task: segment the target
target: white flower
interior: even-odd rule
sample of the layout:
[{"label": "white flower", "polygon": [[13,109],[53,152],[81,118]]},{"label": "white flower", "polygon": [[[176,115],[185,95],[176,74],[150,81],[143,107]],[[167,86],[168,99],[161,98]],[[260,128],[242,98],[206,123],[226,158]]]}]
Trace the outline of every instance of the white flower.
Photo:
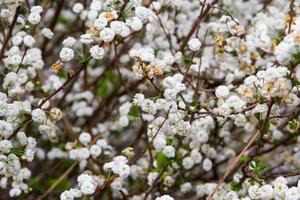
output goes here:
[{"label": "white flower", "polygon": [[169,158],[173,158],[175,155],[175,148],[174,147],[169,145],[170,146],[165,146],[164,150],[163,148],[163,153]]},{"label": "white flower", "polygon": [[156,150],[159,151],[163,150],[163,149],[166,145],[166,140],[164,136],[160,134],[158,135],[157,135],[153,141],[153,145]]},{"label": "white flower", "polygon": [[180,190],[182,193],[186,193],[191,191],[192,189],[192,184],[188,182],[186,183],[185,183],[180,186]]},{"label": "white flower", "polygon": [[119,175],[122,178],[127,178],[130,173],[130,168],[128,164],[127,166],[127,159],[123,156],[118,156],[114,158],[112,162],[106,163],[104,164],[103,168],[105,171],[109,171],[110,170],[114,173]]},{"label": "white flower", "polygon": [[21,145],[23,145],[23,146],[27,144],[27,138],[25,133],[23,132],[18,132],[17,134],[17,138]]},{"label": "white flower", "polygon": [[41,19],[41,17],[39,13],[35,12],[31,12],[28,17],[28,21],[33,25],[35,25],[39,23]]},{"label": "white flower", "polygon": [[1,136],[5,137],[3,138],[8,138],[13,132],[13,128],[12,124],[9,123],[5,121],[1,120],[0,121],[0,132]]},{"label": "white flower", "polygon": [[96,11],[100,11],[102,8],[102,2],[100,1],[92,1],[90,7],[90,9]]},{"label": "white flower", "polygon": [[292,187],[288,189],[285,194],[285,200],[299,200],[300,198],[300,192],[298,188],[296,187]]},{"label": "white flower", "polygon": [[75,44],[76,40],[72,37],[70,37],[66,38],[63,42],[63,44],[65,47],[69,47],[70,48],[71,47]]},{"label": "white flower", "polygon": [[200,49],[201,45],[201,43],[199,39],[197,38],[193,38],[189,40],[188,45],[188,46],[191,51],[198,51]]},{"label": "white flower", "polygon": [[93,38],[92,38],[91,34],[87,33],[88,34],[84,34],[80,36],[80,42],[84,44],[91,44],[93,42]]},{"label": "white flower", "polygon": [[158,176],[160,174],[157,172],[150,172],[147,177],[147,183],[150,187],[152,185]]},{"label": "white flower", "polygon": [[236,116],[235,114],[234,123],[235,125],[239,127],[241,127],[245,125],[247,121],[244,115],[242,114],[237,114]]},{"label": "white flower", "polygon": [[22,191],[18,188],[12,188],[9,192],[9,196],[11,197],[15,197],[20,196]]},{"label": "white flower", "polygon": [[249,187],[248,192],[250,198],[253,199],[258,199],[260,194],[259,186],[255,185],[253,185]]},{"label": "white flower", "polygon": [[202,156],[200,152],[199,152],[195,149],[193,149],[191,153],[191,157],[190,155],[191,159],[195,162],[193,163],[200,163],[202,160]]},{"label": "white flower", "polygon": [[90,195],[94,193],[96,189],[97,185],[92,182],[89,182],[88,181],[84,182],[82,185],[81,183],[80,190],[81,190],[83,194]]},{"label": "white flower", "polygon": [[81,174],[77,179],[80,190],[83,194],[90,195],[94,193],[96,191],[97,185],[96,181],[93,178],[93,177],[87,174]]},{"label": "white flower", "polygon": [[89,53],[90,51],[91,56],[95,59],[99,60],[103,58],[105,53],[104,49],[103,48],[98,46],[99,45],[94,45],[96,46],[91,47]]},{"label": "white flower", "polygon": [[230,92],[227,86],[220,85],[222,86],[218,86],[215,92],[215,95],[219,98],[227,98],[229,96],[229,92]]},{"label": "white flower", "polygon": [[90,143],[92,138],[90,134],[86,132],[82,132],[79,136],[79,140],[82,144],[87,145]]},{"label": "white flower", "polygon": [[68,61],[72,60],[72,59],[74,56],[74,51],[72,49],[65,47],[63,48],[61,49],[63,50],[61,50],[59,55],[62,61],[68,62]]},{"label": "white flower", "polygon": [[1,140],[0,143],[0,152],[5,153],[9,153],[12,148],[13,148],[13,146],[11,142],[12,141],[6,140]]},{"label": "white flower", "polygon": [[210,159],[206,158],[205,158],[202,164],[203,169],[206,171],[210,171],[212,167],[212,161]]},{"label": "white flower", "polygon": [[3,86],[4,89],[6,89],[16,83],[18,78],[17,74],[14,72],[10,72],[7,74],[6,75],[4,79]]},{"label": "white flower", "polygon": [[101,147],[100,147],[97,145],[92,145],[90,148],[90,154],[95,158],[99,156],[100,154],[101,156],[102,151]]},{"label": "white flower", "polygon": [[171,187],[174,183],[175,182],[174,178],[173,178],[170,176],[166,176],[164,179],[164,183],[163,181],[164,185],[166,185],[167,187]]},{"label": "white flower", "polygon": [[142,20],[148,20],[151,14],[151,11],[149,9],[142,6],[138,6],[137,8],[136,6],[135,12],[136,16],[140,18]]},{"label": "white flower", "polygon": [[43,8],[40,6],[33,6],[30,8],[30,12],[35,13],[37,13],[41,14],[43,12]]},{"label": "white flower", "polygon": [[101,30],[105,28],[108,22],[107,18],[103,17],[100,17],[95,20],[94,25],[97,30]]},{"label": "white flower", "polygon": [[271,185],[267,184],[262,186],[261,185],[260,192],[260,197],[261,199],[270,200],[274,198],[274,194],[273,187]]},{"label": "white flower", "polygon": [[42,109],[38,108],[36,109],[34,109],[31,114],[32,116],[32,120],[35,122],[40,123],[44,123],[46,120],[46,115],[44,111]]},{"label": "white flower", "polygon": [[13,37],[12,40],[13,45],[17,46],[21,44],[23,40],[23,37],[19,35],[17,35]]},{"label": "white flower", "polygon": [[124,23],[119,21],[114,21],[110,23],[110,27],[114,32],[116,34],[120,34],[121,33],[123,29]]},{"label": "white flower", "polygon": [[82,161],[86,160],[90,157],[90,153],[89,149],[84,147],[85,148],[80,148],[74,149],[69,152],[69,157],[74,160],[77,160]]},{"label": "white flower", "polygon": [[129,27],[135,31],[138,31],[142,29],[143,25],[142,21],[137,17],[132,17],[134,18],[130,18],[126,20],[126,24],[130,26]]},{"label": "white flower", "polygon": [[43,28],[41,32],[46,38],[51,39],[53,37],[54,33],[48,28]]},{"label": "white flower", "polygon": [[192,157],[185,157],[183,160],[182,164],[183,164],[184,169],[191,169],[194,165],[194,161],[190,158]]},{"label": "white flower", "polygon": [[129,119],[128,116],[121,116],[118,121],[118,124],[122,127],[127,127],[129,123]]},{"label": "white flower", "polygon": [[75,3],[73,6],[72,10],[74,11],[72,12],[79,14],[84,8],[84,6],[80,3]]},{"label": "white flower", "polygon": [[114,39],[115,35],[115,32],[110,28],[104,28],[100,33],[100,38],[105,42],[110,42]]},{"label": "white flower", "polygon": [[24,44],[29,47],[32,47],[35,43],[35,39],[30,35],[26,35],[23,39]]},{"label": "white flower", "polygon": [[156,112],[157,111],[155,103],[151,100],[149,99],[145,99],[142,103],[141,107],[143,111],[149,113],[149,114],[153,114],[153,116]]},{"label": "white flower", "polygon": [[160,197],[158,197],[154,200],[173,200],[175,199],[168,195],[164,195]]}]

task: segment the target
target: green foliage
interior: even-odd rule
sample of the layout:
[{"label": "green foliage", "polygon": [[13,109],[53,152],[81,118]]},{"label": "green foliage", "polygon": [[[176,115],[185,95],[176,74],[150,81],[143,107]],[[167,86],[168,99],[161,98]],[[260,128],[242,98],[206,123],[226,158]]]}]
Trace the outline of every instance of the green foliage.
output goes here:
[{"label": "green foliage", "polygon": [[12,148],[10,152],[11,153],[12,153],[20,157],[20,156],[24,155],[24,148],[26,147],[14,147],[16,148]]},{"label": "green foliage", "polygon": [[109,95],[110,91],[110,83],[107,81],[103,80],[99,80],[97,83],[97,95],[103,97],[105,97]]},{"label": "green foliage", "polygon": [[290,62],[289,68],[291,68],[291,69],[295,67],[296,65],[300,63],[300,52],[298,53],[296,53],[292,55],[292,58]]},{"label": "green foliage", "polygon": [[237,57],[238,55],[237,51],[235,50],[233,50],[229,52],[232,56]]},{"label": "green foliage", "polygon": [[99,80],[97,83],[97,95],[101,97],[107,97],[112,91],[119,83],[119,79],[118,75],[115,72],[111,71],[107,71],[103,79]]},{"label": "green foliage", "polygon": [[233,190],[238,191],[242,189],[243,187],[242,188],[242,183],[233,182],[232,181],[230,185],[232,189]]},{"label": "green foliage", "polygon": [[171,163],[171,160],[163,153],[161,152],[157,154],[156,159],[157,165],[157,169],[160,170],[165,167]]},{"label": "green foliage", "polygon": [[295,119],[294,119],[288,122],[288,128],[290,131],[291,132],[296,132],[299,128],[299,122]]},{"label": "green foliage", "polygon": [[261,179],[262,177],[263,172],[270,166],[268,164],[263,162],[256,158],[255,159],[249,162],[249,168],[251,171],[255,176],[255,178]]},{"label": "green foliage", "polygon": [[25,7],[22,6],[20,9],[20,14],[27,16],[29,13],[29,9]]},{"label": "green foliage", "polygon": [[60,69],[57,74],[60,78],[67,79],[68,78],[68,74],[64,69]]},{"label": "green foliage", "polygon": [[197,64],[190,58],[185,57],[183,58],[183,62],[186,66],[187,65]]},{"label": "green foliage", "polygon": [[138,106],[134,105],[133,105],[130,110],[129,115],[130,117],[135,118],[139,117],[140,112]]},{"label": "green foliage", "polygon": [[58,23],[60,23],[66,26],[70,24],[70,20],[67,19],[62,16],[61,15],[58,19]]},{"label": "green foliage", "polygon": [[195,107],[197,104],[195,100],[194,100],[190,102],[189,105],[191,107]]},{"label": "green foliage", "polygon": [[249,156],[244,155],[243,154],[240,158],[241,161],[246,162],[247,162],[249,158],[247,157]]},{"label": "green foliage", "polygon": [[[57,179],[49,179],[45,180],[45,181],[40,178],[42,177],[36,176],[38,177],[34,177],[30,179],[29,179],[28,183],[30,188],[31,188],[35,191],[41,194],[43,193],[57,181]],[[71,188],[71,183],[69,180],[65,179],[64,179],[56,186],[55,190],[62,192]]]}]

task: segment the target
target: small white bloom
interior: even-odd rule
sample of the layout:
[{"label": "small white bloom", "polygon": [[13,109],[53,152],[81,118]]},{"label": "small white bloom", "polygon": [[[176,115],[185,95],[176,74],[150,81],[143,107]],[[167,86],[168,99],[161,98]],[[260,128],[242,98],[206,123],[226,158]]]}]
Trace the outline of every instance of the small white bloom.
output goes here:
[{"label": "small white bloom", "polygon": [[191,169],[194,165],[194,161],[190,158],[192,157],[186,157],[183,159],[183,163],[182,163],[184,168],[187,169]]},{"label": "small white bloom", "polygon": [[173,200],[175,199],[168,195],[164,195],[160,197],[158,197],[154,200]]},{"label": "small white bloom", "polygon": [[86,132],[82,132],[79,136],[79,140],[82,144],[87,145],[90,143],[92,138],[90,134]]},{"label": "small white bloom", "polygon": [[63,42],[63,44],[65,47],[69,47],[69,48],[73,46],[75,44],[76,40],[76,39],[72,37],[70,37],[66,38]]},{"label": "small white bloom", "polygon": [[35,25],[39,23],[41,19],[41,15],[39,13],[35,12],[31,12],[28,17],[28,21],[33,25]]},{"label": "small white bloom", "polygon": [[68,62],[69,61],[74,57],[74,51],[72,49],[65,47],[63,48],[61,49],[63,50],[61,50],[59,55],[62,61]]},{"label": "small white bloom", "polygon": [[73,6],[72,10],[74,11],[72,12],[79,14],[84,8],[84,6],[80,3],[75,3]]},{"label": "small white bloom", "polygon": [[202,166],[205,171],[210,171],[212,167],[212,161],[210,159],[206,158],[205,158],[203,162]]},{"label": "small white bloom", "polygon": [[104,28],[100,33],[100,38],[105,42],[110,42],[114,39],[115,35],[115,32],[110,28]]},{"label": "small white bloom", "polygon": [[105,28],[108,22],[107,18],[103,17],[100,17],[95,20],[94,25],[97,30],[101,30]]},{"label": "small white bloom", "polygon": [[39,13],[40,15],[43,11],[43,8],[40,6],[32,6],[30,10],[30,12],[35,13]]},{"label": "small white bloom", "polygon": [[99,45],[94,45],[96,46],[91,47],[89,53],[90,51],[91,56],[95,59],[99,60],[103,58],[105,53],[104,49],[103,48],[98,46]]},{"label": "small white bloom", "polygon": [[165,146],[164,150],[163,148],[163,153],[169,158],[173,158],[175,155],[175,148],[174,147],[169,145],[170,146]]},{"label": "small white bloom", "polygon": [[191,51],[198,51],[200,49],[201,45],[201,43],[199,39],[197,38],[193,38],[189,40],[188,45],[188,46]]},{"label": "small white bloom", "polygon": [[43,28],[41,32],[46,38],[51,39],[54,35],[54,33],[48,28]]},{"label": "small white bloom", "polygon": [[101,147],[100,147],[97,145],[92,145],[90,148],[90,154],[95,158],[99,156],[100,154],[101,156],[102,151]]},{"label": "small white bloom", "polygon": [[229,96],[229,92],[230,92],[227,86],[220,85],[222,86],[218,86],[215,92],[215,95],[219,98],[227,98]]},{"label": "small white bloom", "polygon": [[30,35],[26,35],[23,39],[24,44],[29,47],[33,47],[33,46],[35,43],[35,39]]},{"label": "small white bloom", "polygon": [[40,123],[44,123],[46,120],[46,115],[44,111],[42,109],[38,108],[36,109],[34,109],[31,114],[32,116],[32,120],[35,122]]}]

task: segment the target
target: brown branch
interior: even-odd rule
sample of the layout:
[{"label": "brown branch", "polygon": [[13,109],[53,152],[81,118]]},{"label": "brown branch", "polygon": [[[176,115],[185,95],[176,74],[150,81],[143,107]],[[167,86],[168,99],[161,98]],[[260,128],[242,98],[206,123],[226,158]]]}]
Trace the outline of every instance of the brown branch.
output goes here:
[{"label": "brown branch", "polygon": [[223,184],[226,179],[232,172],[236,166],[240,161],[240,159],[249,148],[256,139],[260,134],[260,131],[257,131],[251,138],[249,141],[239,154],[235,159],[232,164],[228,167],[222,178],[220,179],[219,180],[217,185],[213,191],[209,196],[207,199],[208,200],[213,200],[213,198],[217,191],[219,187]]},{"label": "brown branch", "polygon": [[20,13],[21,6],[19,5],[16,9],[12,22],[9,27],[8,33],[3,43],[0,53],[0,60],[2,60],[3,59],[6,47],[11,36],[13,31],[13,29],[17,21],[17,19]]},{"label": "brown branch", "polygon": [[80,161],[75,161],[61,176],[57,179],[45,193],[40,196],[37,200],[41,200],[45,198],[46,196],[54,190],[61,181],[69,175],[79,162]]}]

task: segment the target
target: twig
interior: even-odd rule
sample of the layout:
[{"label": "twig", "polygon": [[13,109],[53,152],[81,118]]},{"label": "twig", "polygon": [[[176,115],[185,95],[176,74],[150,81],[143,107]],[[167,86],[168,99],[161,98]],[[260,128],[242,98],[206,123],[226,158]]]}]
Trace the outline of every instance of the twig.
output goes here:
[{"label": "twig", "polygon": [[9,40],[12,34],[14,26],[15,26],[17,19],[20,13],[21,6],[19,5],[16,9],[12,22],[9,27],[9,30],[7,35],[3,43],[0,53],[0,59],[1,61],[4,56],[4,53]]},{"label": "twig", "polygon": [[208,200],[213,200],[213,198],[217,191],[219,187],[223,184],[226,179],[231,173],[235,167],[240,161],[240,159],[244,153],[245,153],[255,140],[260,134],[260,133],[259,129],[252,137],[245,147],[242,150],[231,165],[229,166],[221,179],[219,179],[218,183],[214,190],[213,191],[209,196],[207,199]]},{"label": "twig", "polygon": [[69,175],[79,162],[80,161],[75,161],[62,175],[58,178],[46,192],[37,199],[37,200],[41,200],[45,198],[48,194],[52,192],[63,179]]}]

